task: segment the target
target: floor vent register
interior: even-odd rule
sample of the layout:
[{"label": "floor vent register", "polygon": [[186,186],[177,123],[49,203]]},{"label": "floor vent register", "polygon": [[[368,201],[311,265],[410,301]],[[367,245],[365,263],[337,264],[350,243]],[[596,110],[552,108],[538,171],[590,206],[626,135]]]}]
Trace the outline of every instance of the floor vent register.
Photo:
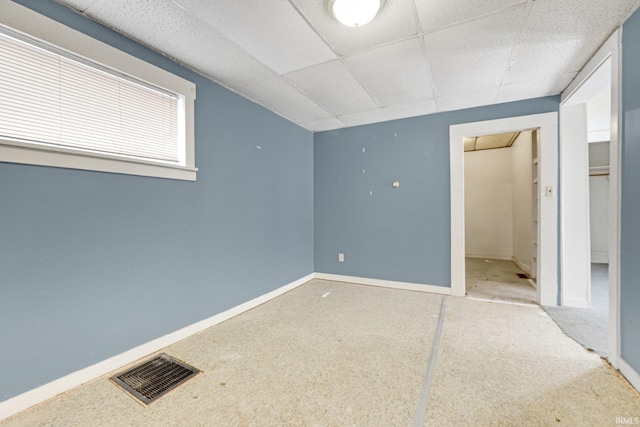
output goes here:
[{"label": "floor vent register", "polygon": [[175,359],[165,354],[161,354],[156,357],[122,373],[117,374],[110,378],[112,381],[145,405],[149,404],[196,376],[201,371]]}]

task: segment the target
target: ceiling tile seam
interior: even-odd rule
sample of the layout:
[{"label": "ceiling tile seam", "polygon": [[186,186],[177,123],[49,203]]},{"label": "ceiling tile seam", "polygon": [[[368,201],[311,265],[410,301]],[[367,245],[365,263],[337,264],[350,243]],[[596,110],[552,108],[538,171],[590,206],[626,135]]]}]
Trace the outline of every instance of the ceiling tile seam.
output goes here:
[{"label": "ceiling tile seam", "polygon": [[[98,22],[97,20],[88,15],[89,10],[101,3],[101,0],[94,0],[82,11],[80,13],[88,17],[96,22]],[[68,4],[63,4],[63,6],[70,8],[73,10],[78,10],[73,7],[66,5]],[[123,34],[119,32],[118,30],[119,34]],[[101,24],[104,25],[106,24]],[[113,27],[108,27],[111,28]]]},{"label": "ceiling tile seam", "polygon": [[[184,11],[199,22],[212,30],[231,44],[248,56],[257,62],[261,64],[270,71],[274,75],[279,75],[275,70],[257,58],[245,49],[240,45],[216,28],[198,16],[198,15],[179,3],[179,0],[171,0],[172,3]],[[209,76],[203,73],[199,73],[208,77],[212,80],[223,85],[224,87],[224,84],[215,79],[211,76]],[[245,85],[257,82],[264,79],[259,79],[254,81],[246,83]]]},{"label": "ceiling tile seam", "polygon": [[424,32],[422,28],[417,8],[416,0],[412,0],[411,3],[412,12],[413,14],[415,23],[418,30],[418,34],[420,35]]},{"label": "ceiling tile seam", "polygon": [[[292,1],[293,0],[288,0],[289,3],[293,8],[305,22],[314,33],[325,43],[338,59],[341,56],[327,39],[321,34],[317,30],[311,23],[304,14]],[[299,71],[297,70],[290,70],[293,71]],[[313,65],[319,65],[318,63]],[[330,62],[329,60],[325,62]]]},{"label": "ceiling tile seam", "polygon": [[[432,34],[455,26],[462,25],[494,15],[519,9],[528,6],[526,5],[533,0],[526,0],[518,4],[480,15],[464,20],[455,22],[431,31],[423,31],[417,13],[417,7],[414,0],[411,3],[412,7],[412,11],[416,20],[416,24],[419,31],[415,34],[403,37],[352,52],[342,55],[332,46],[330,42],[323,37],[308,20],[306,17],[292,1],[288,0],[291,5],[305,21],[318,37],[322,39],[333,52],[336,56],[336,58],[288,71],[281,75],[302,71],[319,65],[323,65],[334,61],[346,59],[368,52],[410,40],[414,38],[422,38],[423,36]],[[171,0],[175,2],[180,0]],[[276,74],[275,70],[271,70]]]},{"label": "ceiling tile seam", "polygon": [[[387,119],[391,119],[385,112],[383,108],[385,108],[380,101],[371,92],[368,87],[357,78],[346,64],[344,60],[357,54],[373,50],[409,40],[420,36],[416,34],[385,43],[379,44],[374,47],[362,50],[356,53],[339,57],[338,60],[352,77],[367,94],[377,107],[377,108]],[[430,67],[423,52],[423,59],[427,68],[429,79],[431,83],[431,88],[433,92],[433,84]],[[420,46],[425,47],[420,37],[419,41],[423,44]],[[316,65],[303,68],[304,69],[310,68]],[[313,99],[310,95],[309,99]],[[328,62],[334,62],[333,61],[326,61]],[[291,84],[295,86],[292,82]]]},{"label": "ceiling tile seam", "polygon": [[440,111],[439,109],[438,102],[437,89],[435,85],[429,59],[427,54],[426,43],[424,37],[420,37],[419,40],[422,52],[423,59],[426,67],[430,84],[430,87],[434,102],[436,107],[436,111]]},{"label": "ceiling tile seam", "polygon": [[[432,31],[422,31],[419,35],[424,58],[429,74],[429,78],[431,82],[431,87],[433,95],[433,99],[435,103],[437,112],[442,112],[439,100],[443,97],[438,95],[438,90],[434,82],[426,46],[425,36],[437,33],[437,32],[441,31],[472,22],[488,17],[496,15],[513,10],[519,9],[523,7],[527,7],[532,0],[528,0],[522,3],[485,14],[476,16],[471,18],[453,23]],[[500,91],[499,89],[496,96],[496,101],[497,101]],[[421,25],[419,28],[422,30]]]},{"label": "ceiling tile seam", "polygon": [[418,35],[423,36],[434,34],[438,32],[469,23],[481,20],[485,18],[497,15],[519,9],[525,8],[531,0],[527,0],[522,2],[515,5],[504,8],[491,12],[479,15],[463,20],[452,23],[446,25],[432,30],[424,31]]},{"label": "ceiling tile seam", "polygon": [[525,8],[525,13],[520,26],[518,36],[514,37],[508,59],[506,68],[503,74],[494,102],[497,103],[508,75],[511,69],[514,56],[517,46],[520,46],[520,43],[525,37],[527,25],[526,25],[529,20],[532,10],[534,0],[528,0]]},{"label": "ceiling tile seam", "polygon": [[340,123],[344,125],[344,127],[349,127],[349,125],[343,120],[339,117],[337,115],[333,117],[340,122]]},{"label": "ceiling tile seam", "polygon": [[[303,90],[288,80],[282,75],[276,74],[276,77],[284,83],[288,85],[298,92],[320,108],[326,112],[331,116],[336,116],[331,110],[327,108],[308,94]],[[331,117],[326,117],[329,118]]]},{"label": "ceiling tile seam", "polygon": [[343,58],[340,58],[339,60],[347,71],[366,93],[369,97],[375,104],[376,105],[378,110],[382,112],[384,116],[388,118],[386,114],[382,111],[382,107],[381,103],[371,92],[352,72],[347,66]]},{"label": "ceiling tile seam", "polygon": [[[319,66],[342,60],[351,58],[360,54],[366,53],[377,49],[387,47],[395,44],[405,42],[414,38],[422,37],[420,33],[404,37],[387,42],[378,44],[374,46],[363,49],[344,55],[338,55],[336,58],[329,60],[302,67],[297,69],[288,71],[281,76],[284,76],[303,71]],[[273,69],[272,71],[277,74]]]},{"label": "ceiling tile seam", "polygon": [[[249,82],[238,88],[231,87],[210,75],[191,66],[164,52],[160,51],[137,39],[130,35],[126,34],[115,28],[111,27],[111,29],[164,56],[184,67],[198,74],[247,99],[263,107],[286,120],[290,121],[299,125],[298,123],[267,106],[246,94],[240,92],[242,87],[257,83],[268,79],[268,77]],[[267,68],[272,73],[272,77],[276,77],[288,84],[320,108],[329,114],[333,114],[332,112],[286,80],[277,72],[256,58],[232,40],[218,30],[186,8],[175,0],[171,0],[176,6],[183,10],[189,15],[193,17],[199,22],[211,29],[253,59]],[[98,21],[85,13],[82,14],[104,26],[105,24]],[[97,0],[91,5],[93,6],[102,0]]]},{"label": "ceiling tile seam", "polygon": [[426,44],[424,38],[424,31],[421,24],[418,11],[416,1],[418,0],[412,0],[411,3],[412,12],[413,14],[415,23],[418,30],[418,35],[417,35],[420,45],[422,53],[424,63],[428,74],[429,85],[437,113],[439,110],[438,103],[436,93],[436,89],[431,68],[429,60],[427,55]]},{"label": "ceiling tile seam", "polygon": [[[281,79],[316,104],[329,113],[332,114],[334,113],[322,103],[304,90],[296,85],[295,83],[287,79],[287,75],[314,67],[316,66],[333,62],[340,62],[343,67],[366,93],[375,104],[380,111],[387,117],[387,116],[382,110],[381,104],[370,92],[366,87],[349,69],[342,58],[339,58],[318,64],[302,68],[299,70],[289,72],[283,75],[275,73]],[[339,120],[338,115],[334,115],[332,116]]]},{"label": "ceiling tile seam", "polygon": [[273,75],[291,87],[321,109],[328,113],[330,115],[325,118],[314,120],[308,120],[304,122],[297,122],[282,115],[281,113],[277,112],[271,108],[248,95],[241,92],[240,91],[243,87],[260,82],[261,80],[241,86],[237,89],[229,89],[241,96],[248,99],[257,104],[292,122],[301,126],[302,123],[314,122],[320,120],[326,120],[334,118],[346,126],[348,125],[339,119],[337,115],[327,108],[321,103],[307,93],[292,82],[288,80],[283,76],[276,73],[277,74]]},{"label": "ceiling tile seam", "polygon": [[[232,44],[247,55],[267,68],[276,76],[284,77],[288,74],[308,69],[313,67],[330,63],[352,55],[341,56],[330,44],[313,26],[299,9],[289,0],[288,2],[302,18],[316,35],[329,47],[336,57],[329,60],[320,62],[296,69],[290,70],[282,75],[247,51],[241,46],[193,12],[179,3],[179,0],[171,0],[174,4],[204,25],[208,27]],[[360,53],[408,40],[415,37],[420,37],[419,33],[410,36],[374,46],[357,52]],[[218,83],[223,84],[210,76],[200,73],[200,74],[210,78]],[[265,79],[260,79],[246,84],[254,83]],[[100,1],[96,0],[96,3]]]},{"label": "ceiling tile seam", "polygon": [[250,95],[243,94],[235,90],[231,89],[232,91],[246,99],[266,109],[271,112],[288,121],[302,127],[300,123],[293,120],[292,119],[285,116],[281,113],[276,111],[257,100],[249,96]]},{"label": "ceiling tile seam", "polygon": [[[312,102],[331,115],[325,119],[334,118],[338,120],[337,115],[333,113],[330,109],[326,107],[312,96],[306,92],[306,91],[299,87],[293,82],[287,79],[285,75],[281,75],[276,73],[276,77],[277,77],[307,98]],[[327,61],[330,62],[339,61],[337,60]],[[346,126],[346,124],[340,120]]]},{"label": "ceiling tile seam", "polygon": [[415,5],[415,0],[411,2],[414,18],[419,31],[414,34],[396,39],[386,42],[377,44],[373,46],[358,50],[344,55],[338,52],[324,36],[318,32],[300,9],[290,0],[288,0],[291,5],[318,37],[322,39],[333,52],[337,58],[322,62],[321,62],[297,69],[288,71],[285,74],[296,72],[335,61],[337,59],[339,60],[352,57],[364,53],[410,40],[414,38],[420,37],[424,34],[421,27],[417,13],[417,9]]},{"label": "ceiling tile seam", "polygon": [[102,0],[96,0],[82,12],[65,4],[64,6],[103,27],[107,28],[116,33],[121,35],[134,42],[162,56],[183,67],[214,82],[219,84],[230,90],[234,90],[209,75],[176,58],[171,55],[156,48],[121,29],[99,20],[90,14],[89,10],[100,3]]},{"label": "ceiling tile seam", "polygon": [[[392,120],[385,113],[381,108],[375,108],[377,109],[361,112],[337,115],[336,119],[340,120],[343,124],[344,122],[346,127],[350,126],[346,124],[342,119],[343,117],[347,117],[356,115],[361,114],[367,114],[372,112],[377,111],[383,114],[383,116],[387,119],[384,121]],[[363,124],[356,125],[354,126],[358,126],[368,124],[377,123],[380,121],[370,121],[372,122],[361,123]]]},{"label": "ceiling tile seam", "polygon": [[382,48],[388,47],[390,46],[408,41],[412,39],[421,37],[423,33],[418,33],[403,37],[389,41],[377,44],[373,46],[358,50],[345,55],[341,55],[338,59],[347,59],[355,56]]},{"label": "ceiling tile seam", "polygon": [[[185,68],[218,84],[226,89],[246,98],[248,98],[237,91],[238,90],[229,86],[223,82],[204,72],[178,59],[171,55],[156,48],[137,38],[132,35],[125,32],[120,29],[101,21],[100,21],[89,14],[89,10],[101,2],[101,0],[95,0],[83,13],[65,4],[64,6],[101,25],[135,42]],[[266,67],[275,76],[279,75],[275,71],[258,60],[243,49],[241,50],[258,62]],[[205,24],[230,42],[237,46],[239,46],[233,42],[214,28],[205,23]],[[189,11],[173,0],[170,0],[176,5],[187,12],[192,15]],[[255,81],[247,83],[248,85],[264,79],[260,79]]]},{"label": "ceiling tile seam", "polygon": [[286,76],[292,74],[297,73],[308,70],[309,69],[328,64],[340,61],[341,57],[338,57],[333,59],[317,63],[299,68],[294,70],[288,71],[283,74],[281,74],[275,73],[286,78]]},{"label": "ceiling tile seam", "polygon": [[580,70],[563,72],[559,74],[539,74],[533,79],[527,79],[514,81],[507,84],[501,84],[500,88],[509,86],[517,84],[521,84],[544,79],[557,78],[564,77],[570,75],[574,76],[578,74],[581,69]]}]

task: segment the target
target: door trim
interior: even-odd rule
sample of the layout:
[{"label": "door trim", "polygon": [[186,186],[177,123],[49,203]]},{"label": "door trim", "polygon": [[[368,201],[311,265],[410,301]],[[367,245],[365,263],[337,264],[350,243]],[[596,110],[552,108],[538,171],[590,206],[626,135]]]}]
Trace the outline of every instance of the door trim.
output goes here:
[{"label": "door trim", "polygon": [[610,154],[609,221],[609,307],[608,330],[608,360],[614,368],[618,369],[620,364],[620,255],[620,246],[621,178],[620,170],[621,158],[621,100],[621,55],[622,29],[617,29],[595,54],[561,96],[561,107],[572,102],[571,98],[594,73],[609,59],[611,60],[611,131]]},{"label": "door trim", "polygon": [[[451,288],[453,296],[465,296],[465,229],[464,206],[464,158],[463,137],[468,136],[477,136],[533,129],[540,129],[539,157],[538,214],[539,221],[538,236],[538,265],[537,269],[538,287],[538,302],[542,305],[556,306],[558,291],[557,228],[558,202],[556,189],[558,185],[558,112],[547,113],[454,125],[450,126],[450,172],[451,204]],[[550,194],[545,196],[545,188],[550,189]]]}]

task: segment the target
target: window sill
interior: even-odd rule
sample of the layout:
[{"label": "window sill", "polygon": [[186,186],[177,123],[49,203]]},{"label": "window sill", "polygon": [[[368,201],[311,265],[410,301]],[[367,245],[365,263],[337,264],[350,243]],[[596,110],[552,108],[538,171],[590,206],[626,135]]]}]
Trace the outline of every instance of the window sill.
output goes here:
[{"label": "window sill", "polygon": [[193,167],[157,163],[134,159],[90,153],[80,152],[52,147],[35,146],[28,144],[22,144],[18,142],[0,140],[0,162],[24,164],[104,172],[191,181],[196,181],[197,168]]}]

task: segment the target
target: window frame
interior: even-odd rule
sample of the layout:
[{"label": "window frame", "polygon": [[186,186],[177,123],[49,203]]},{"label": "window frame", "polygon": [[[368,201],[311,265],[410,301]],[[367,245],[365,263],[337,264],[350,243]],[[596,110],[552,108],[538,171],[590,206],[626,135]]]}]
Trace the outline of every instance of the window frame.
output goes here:
[{"label": "window frame", "polygon": [[196,180],[194,132],[194,106],[196,94],[196,87],[194,83],[122,51],[9,0],[0,0],[0,26],[51,45],[56,49],[67,51],[88,61],[148,83],[180,96],[183,101],[183,126],[179,127],[183,132],[185,165],[178,165],[124,157],[28,143],[0,138],[0,162],[25,164],[66,168],[192,181]]}]

